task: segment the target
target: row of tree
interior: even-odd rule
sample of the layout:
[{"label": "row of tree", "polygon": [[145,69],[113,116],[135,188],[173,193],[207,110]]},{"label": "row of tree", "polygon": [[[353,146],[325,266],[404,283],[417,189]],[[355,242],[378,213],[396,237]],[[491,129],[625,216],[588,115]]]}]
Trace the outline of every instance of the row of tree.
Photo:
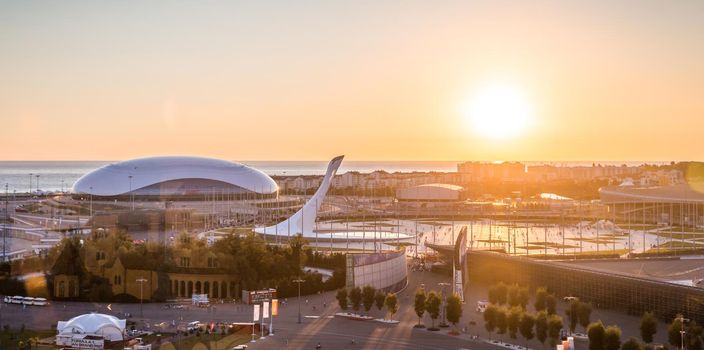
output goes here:
[{"label": "row of tree", "polygon": [[[600,320],[589,325],[587,332],[589,340],[589,350],[636,350],[653,349],[645,344],[651,344],[654,340],[654,336],[657,332],[657,320],[655,316],[652,312],[647,312],[641,317],[640,328],[642,343],[637,339],[632,337],[625,342],[621,343],[621,331],[619,327],[614,325],[605,327]],[[703,345],[702,336],[704,331],[700,325],[695,321],[683,322],[688,320],[679,315],[672,322],[667,329],[668,343],[676,348],[683,348],[689,350],[703,350]]]},{"label": "row of tree", "polygon": [[[422,323],[422,319],[426,312],[430,316],[432,324],[429,330],[438,330],[435,327],[435,322],[439,316],[442,308],[442,302],[441,297],[436,291],[430,291],[428,294],[423,288],[416,289],[414,306],[415,312],[419,319],[418,324],[414,327],[419,328],[423,328],[426,326]],[[462,314],[462,304],[460,299],[457,295],[453,294],[447,297],[445,305],[445,313],[447,320],[455,326],[455,328],[460,319]]]},{"label": "row of tree", "polygon": [[668,339],[668,343],[676,347],[681,347],[684,343],[684,347],[689,350],[702,350],[704,342],[703,342],[702,337],[704,330],[695,320],[688,320],[681,315],[677,315],[669,326],[667,331]]},{"label": "row of tree", "polygon": [[518,306],[510,307],[506,307],[489,304],[484,312],[483,316],[485,323],[485,329],[491,333],[495,331],[498,335],[508,334],[511,339],[516,339],[519,333],[527,340],[536,339],[543,343],[549,339],[552,346],[560,339],[560,331],[563,327],[563,321],[561,317],[556,314],[550,314],[545,311],[539,311],[534,314],[527,311]]},{"label": "row of tree", "polygon": [[[587,329],[587,334],[589,341],[589,350],[618,350],[622,348],[621,339],[621,329],[615,325],[611,325],[607,327],[604,326],[601,320],[599,320],[590,324]],[[640,345],[636,339],[633,338],[622,345],[628,347],[623,350],[636,350],[640,348]],[[635,349],[631,348],[635,345],[637,345]]]},{"label": "row of tree", "polygon": [[371,310],[372,306],[376,306],[380,312],[385,305],[392,319],[396,312],[398,311],[397,298],[396,294],[392,293],[385,294],[385,293],[371,286],[367,285],[362,288],[356,287],[350,289],[344,288],[337,290],[336,298],[341,309],[346,310],[351,306],[354,311],[359,311],[362,306],[367,314]]}]

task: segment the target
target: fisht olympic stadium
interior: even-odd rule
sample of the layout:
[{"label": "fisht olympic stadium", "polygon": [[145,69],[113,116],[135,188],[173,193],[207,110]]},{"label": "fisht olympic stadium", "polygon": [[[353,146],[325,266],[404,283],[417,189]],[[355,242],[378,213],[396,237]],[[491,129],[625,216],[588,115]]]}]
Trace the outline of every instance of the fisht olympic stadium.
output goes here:
[{"label": "fisht olympic stadium", "polygon": [[102,199],[119,200],[137,197],[141,200],[210,200],[217,197],[226,200],[253,198],[267,198],[276,197],[279,189],[275,181],[264,172],[240,163],[204,157],[174,156],[165,156],[134,159],[111,164],[104,166],[84,175],[75,182],[72,189],[74,196],[91,195]]}]

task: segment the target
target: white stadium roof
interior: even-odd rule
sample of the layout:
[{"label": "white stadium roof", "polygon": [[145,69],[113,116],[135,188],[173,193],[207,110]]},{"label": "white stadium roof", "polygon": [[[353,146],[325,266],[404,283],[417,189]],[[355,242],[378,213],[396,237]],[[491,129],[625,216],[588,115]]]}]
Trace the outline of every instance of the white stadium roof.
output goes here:
[{"label": "white stadium roof", "polygon": [[121,320],[113,316],[99,313],[91,313],[78,316],[66,321],[59,321],[57,325],[57,330],[58,334],[91,334],[102,335],[106,340],[113,341],[118,341],[122,340],[126,325],[126,320]]},{"label": "white stadium roof", "polygon": [[100,196],[113,196],[122,195],[141,188],[167,181],[186,179],[202,179],[218,181],[237,186],[252,192],[267,194],[278,191],[278,187],[275,181],[266,174],[258,170],[240,163],[210,158],[182,156],[164,156],[135,159],[106,165],[83,176],[76,181],[71,190],[75,193],[82,193]]}]

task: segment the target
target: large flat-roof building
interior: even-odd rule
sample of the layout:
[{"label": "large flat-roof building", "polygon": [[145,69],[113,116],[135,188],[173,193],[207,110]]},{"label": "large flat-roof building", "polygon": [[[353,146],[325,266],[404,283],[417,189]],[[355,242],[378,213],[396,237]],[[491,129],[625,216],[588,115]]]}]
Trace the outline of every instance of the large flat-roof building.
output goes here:
[{"label": "large flat-roof building", "polygon": [[601,202],[609,207],[610,214],[617,220],[629,220],[633,222],[654,223],[664,225],[673,225],[687,227],[696,227],[704,225],[704,186],[695,184],[682,183],[668,186],[637,186],[630,182],[625,182],[620,185],[602,187],[599,191]]}]

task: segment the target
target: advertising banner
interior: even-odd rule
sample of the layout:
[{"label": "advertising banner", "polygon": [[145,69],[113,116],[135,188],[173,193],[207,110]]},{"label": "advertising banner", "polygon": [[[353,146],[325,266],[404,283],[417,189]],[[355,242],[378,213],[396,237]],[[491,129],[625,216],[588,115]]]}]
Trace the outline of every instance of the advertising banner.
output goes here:
[{"label": "advertising banner", "polygon": [[253,322],[255,322],[259,321],[260,311],[260,305],[256,304],[255,304],[253,308]]},{"label": "advertising banner", "polygon": [[269,317],[269,303],[268,301],[264,301],[263,304],[263,317],[261,318],[265,319]]},{"label": "advertising banner", "polygon": [[272,316],[278,316],[278,299],[273,299],[272,302],[272,313],[271,311]]}]

